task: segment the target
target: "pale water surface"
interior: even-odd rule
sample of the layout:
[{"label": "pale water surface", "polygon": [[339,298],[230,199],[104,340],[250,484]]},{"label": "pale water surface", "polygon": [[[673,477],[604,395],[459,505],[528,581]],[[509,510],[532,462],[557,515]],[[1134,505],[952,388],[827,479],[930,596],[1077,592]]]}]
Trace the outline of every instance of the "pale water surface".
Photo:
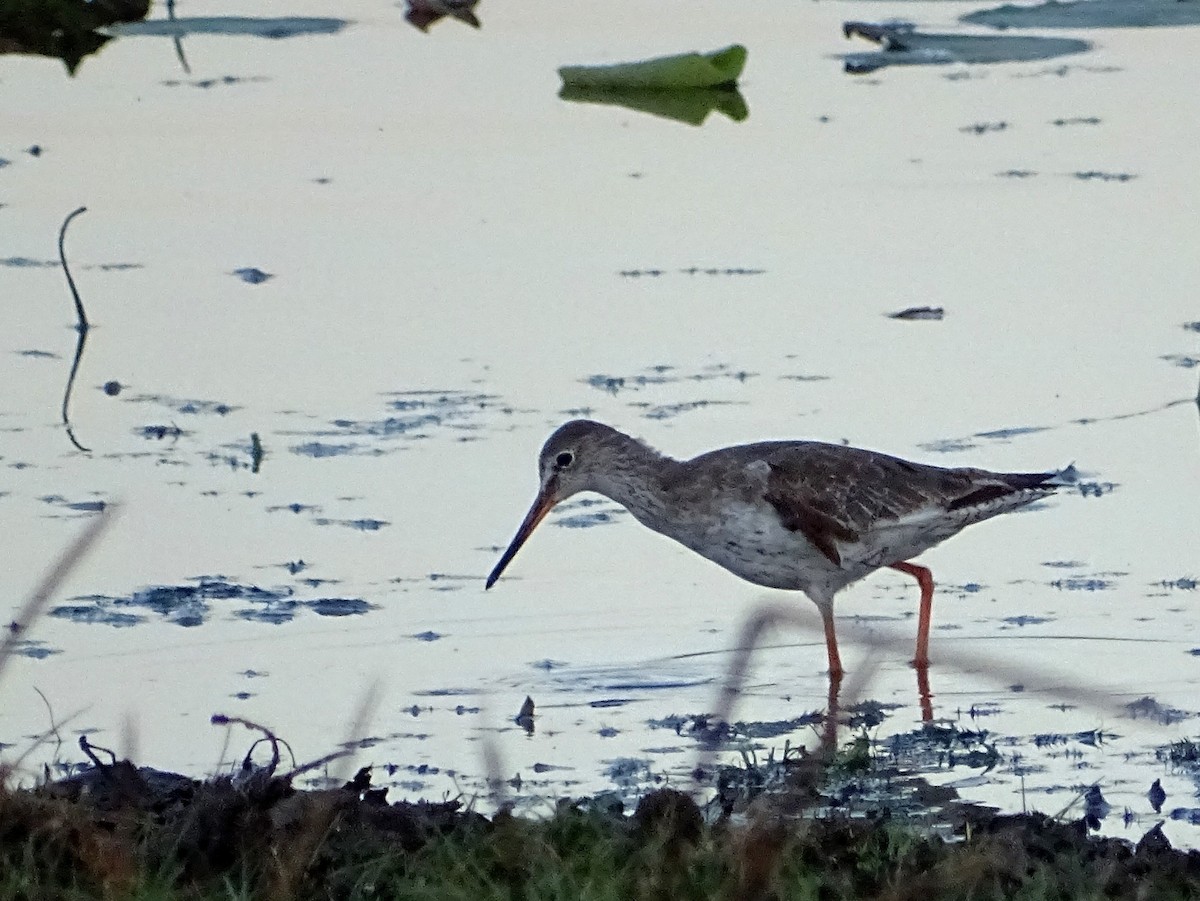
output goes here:
[{"label": "pale water surface", "polygon": [[[1003,760],[991,770],[931,766],[932,778],[1003,809],[1058,811],[1097,780],[1114,809],[1103,828],[1135,839],[1155,822],[1144,791],[1161,778],[1171,841],[1200,847],[1195,780],[1155,758],[1170,741],[1196,736],[1200,700],[1198,334],[1200,273],[1196,30],[1181,28],[1054,31],[1092,43],[1091,51],[1044,62],[896,67],[861,76],[843,72],[842,20],[906,17],[926,31],[989,34],[956,24],[976,3],[666,4],[483,1],[481,31],[447,20],[420,34],[387,2],[247,6],[242,15],[345,18],[345,26],[279,39],[199,30],[182,38],[186,73],[169,36],[120,36],[68,78],[56,61],[9,55],[0,65],[0,471],[3,603],[14,610],[100,502],[122,501],[119,519],[66,586],[4,677],[0,735],[10,760],[51,722],[36,686],[65,725],[61,760],[75,761],[77,731],[156,766],[200,775],[241,754],[252,739],[208,724],[216,711],[271,725],[304,761],[335,750],[373,684],[380,693],[357,764],[390,765],[394,797],[488,796],[484,744],[492,744],[514,796],[536,808],[559,794],[689,783],[699,745],[662,721],[711,711],[743,617],[771,596],[643,529],[609,503],[567,508],[545,523],[492,592],[482,582],[533,497],[537,448],[555,424],[582,414],[613,423],[678,456],[772,436],[843,440],[939,464],[1033,471],[1075,463],[1083,482],[1032,510],[972,528],[924,557],[938,577],[932,671],[935,713],[964,729],[985,729]],[[632,111],[560,101],[556,66],[720,47],[736,40],[750,48],[742,123],[714,114],[699,128]],[[824,707],[826,661],[819,633],[778,632],[757,658],[737,720],[784,721]],[[869,652],[854,636],[914,635],[916,585],[889,572],[852,586],[837,602],[851,678]],[[76,334],[54,241],[65,214],[83,204],[66,244],[93,325],[71,408],[78,452],[57,419]],[[876,735],[908,734],[921,720],[907,649],[884,651],[861,696],[895,706]],[[1121,710],[1146,695],[1180,715],[1167,726]],[[944,307],[941,322],[887,318],[909,306]],[[527,694],[538,704],[534,735],[512,721]],[[226,16],[224,4],[186,2],[179,16]],[[758,747],[816,743],[803,726]],[[1104,692],[1103,703],[1072,702],[1077,686]],[[254,285],[235,273],[252,267],[273,277]],[[251,433],[266,453],[252,472]]]}]

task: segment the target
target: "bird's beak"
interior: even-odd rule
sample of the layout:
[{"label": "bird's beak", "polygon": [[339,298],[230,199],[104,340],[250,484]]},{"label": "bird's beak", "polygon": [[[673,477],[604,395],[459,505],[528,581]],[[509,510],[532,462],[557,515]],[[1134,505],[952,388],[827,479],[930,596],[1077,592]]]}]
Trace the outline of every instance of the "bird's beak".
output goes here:
[{"label": "bird's beak", "polygon": [[502,573],[537,526],[555,505],[557,501],[554,479],[544,485],[509,545],[486,580],[485,589],[490,589],[500,577]]}]

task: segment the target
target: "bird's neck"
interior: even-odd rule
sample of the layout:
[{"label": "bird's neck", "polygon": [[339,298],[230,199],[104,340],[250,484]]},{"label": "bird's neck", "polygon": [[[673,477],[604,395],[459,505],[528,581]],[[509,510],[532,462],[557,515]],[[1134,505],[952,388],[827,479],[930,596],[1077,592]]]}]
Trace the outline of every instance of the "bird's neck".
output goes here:
[{"label": "bird's neck", "polygon": [[666,518],[668,485],[673,475],[682,464],[634,439],[627,438],[613,464],[598,475],[595,490],[623,506],[641,523],[657,531],[662,531],[662,524]]}]

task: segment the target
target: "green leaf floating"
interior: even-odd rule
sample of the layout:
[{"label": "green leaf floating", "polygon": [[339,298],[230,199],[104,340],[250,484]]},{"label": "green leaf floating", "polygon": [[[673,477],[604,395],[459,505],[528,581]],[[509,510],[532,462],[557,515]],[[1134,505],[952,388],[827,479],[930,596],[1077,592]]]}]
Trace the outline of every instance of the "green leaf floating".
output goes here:
[{"label": "green leaf floating", "polygon": [[730,87],[735,85],[744,67],[748,53],[746,48],[738,43],[706,54],[694,52],[657,58],[636,62],[594,66],[563,66],[558,71],[566,88],[608,88],[653,90],[697,88]]}]

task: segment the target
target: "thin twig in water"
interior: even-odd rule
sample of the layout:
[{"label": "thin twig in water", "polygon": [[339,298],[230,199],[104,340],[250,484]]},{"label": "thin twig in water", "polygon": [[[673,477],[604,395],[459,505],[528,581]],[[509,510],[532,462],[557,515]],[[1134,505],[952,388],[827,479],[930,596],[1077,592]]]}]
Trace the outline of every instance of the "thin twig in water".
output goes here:
[{"label": "thin twig in water", "polygon": [[37,687],[33,685],[33,691],[40,697],[47,709],[50,721],[50,731],[54,736],[56,740],[55,757],[63,744],[63,740],[56,723],[52,707],[46,695]]},{"label": "thin twig in water", "polygon": [[119,509],[119,503],[108,503],[100,514],[94,519],[65,551],[56,563],[49,569],[9,626],[0,647],[0,675],[18,643],[41,614],[52,596],[93,545],[105,529],[110,525]]},{"label": "thin twig in water", "polygon": [[44,731],[38,735],[33,737],[31,744],[10,764],[0,765],[0,784],[12,773],[19,771],[24,762],[35,750],[43,745],[51,735],[58,735],[60,728],[79,718],[90,708],[84,707],[72,713],[51,728]]},{"label": "thin twig in water", "polygon": [[79,207],[68,215],[61,226],[58,241],[59,257],[74,303],[77,315],[76,329],[78,334],[77,345],[73,361],[64,393],[61,412],[62,420],[70,440],[75,447],[84,452],[90,452],[90,449],[82,445],[75,437],[69,418],[69,403],[74,383],[80,364],[90,326],[79,294],[73,278],[70,272],[65,253],[65,237],[68,225],[77,216],[86,211],[87,207]]},{"label": "thin twig in water", "polygon": [[[173,42],[178,59],[185,74],[191,75],[191,70],[184,53],[182,42],[182,31],[176,31],[173,36]],[[166,10],[168,15],[168,19],[172,22],[176,22],[175,8],[175,4],[174,0],[166,0]]]},{"label": "thin twig in water", "polygon": [[[85,735],[81,735],[79,739],[79,744],[80,748],[97,769],[115,766],[117,762],[117,758],[114,752],[107,748],[90,743]],[[99,751],[109,755],[111,761],[107,764],[103,763],[96,755],[95,751]]]}]

